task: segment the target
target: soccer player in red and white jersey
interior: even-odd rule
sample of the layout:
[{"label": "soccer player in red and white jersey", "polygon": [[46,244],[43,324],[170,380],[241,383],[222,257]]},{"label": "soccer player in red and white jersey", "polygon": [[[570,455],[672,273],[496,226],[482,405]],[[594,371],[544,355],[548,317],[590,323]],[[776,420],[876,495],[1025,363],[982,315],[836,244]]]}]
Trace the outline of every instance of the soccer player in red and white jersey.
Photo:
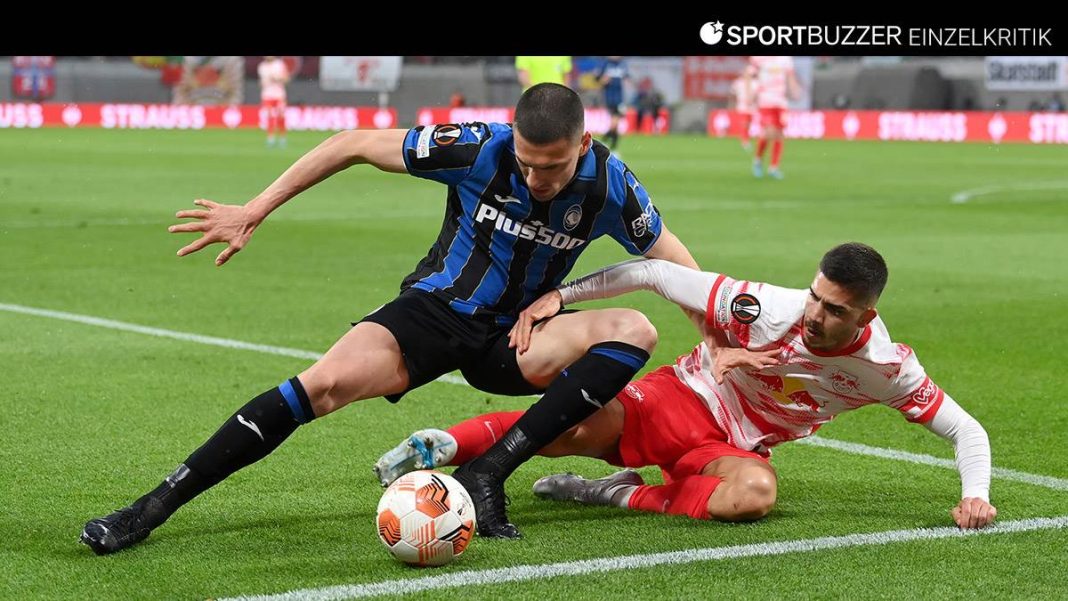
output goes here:
[{"label": "soccer player in red and white jersey", "polygon": [[267,123],[267,146],[273,146],[277,137],[279,147],[284,148],[286,143],[286,132],[284,114],[287,99],[285,86],[290,79],[290,74],[287,66],[281,58],[274,56],[266,56],[258,66],[258,73],[261,89],[261,108],[266,113]]},{"label": "soccer player in red and white jersey", "polygon": [[[754,56],[749,59],[755,83],[756,103],[763,135],[757,145],[753,162],[752,170],[755,177],[763,177],[763,159],[768,143],[772,143],[772,155],[768,170],[769,176],[781,180],[783,176],[779,168],[784,144],[783,130],[785,126],[784,113],[788,105],[788,98],[800,98],[801,87],[797,79],[792,56]],[[750,72],[746,71],[746,76],[750,77]]]},{"label": "soccer player in red and white jersey", "polygon": [[753,73],[754,69],[751,65],[746,67],[745,71],[732,82],[728,108],[736,111],[741,115],[742,123],[742,129],[740,139],[743,149],[747,151],[751,149],[750,131],[753,119],[756,114]]},{"label": "soccer player in red and white jersey", "polygon": [[[568,474],[551,475],[536,482],[533,491],[541,497],[719,520],[749,520],[764,517],[776,502],[777,476],[769,462],[772,446],[809,436],[840,413],[870,405],[886,405],[899,411],[907,419],[952,442],[962,485],[961,501],[950,512],[958,527],[975,529],[992,523],[997,509],[989,503],[990,451],[986,430],[928,377],[910,346],[893,342],[875,308],[888,276],[884,260],[875,250],[858,242],[837,246],[825,254],[809,289],[786,288],[699,271],[658,260],[639,260],[613,265],[548,293],[522,313],[512,335],[522,349],[533,323],[569,303],[610,297],[639,289],[652,290],[686,309],[705,313],[706,341],[672,365],[660,368],[629,384],[613,401],[540,451],[544,456],[588,455],[621,467],[661,466],[665,484],[647,486],[637,472],[628,469],[595,481]],[[378,460],[392,478],[413,469],[459,464],[488,447],[521,413],[484,414],[447,430],[420,430]]]}]

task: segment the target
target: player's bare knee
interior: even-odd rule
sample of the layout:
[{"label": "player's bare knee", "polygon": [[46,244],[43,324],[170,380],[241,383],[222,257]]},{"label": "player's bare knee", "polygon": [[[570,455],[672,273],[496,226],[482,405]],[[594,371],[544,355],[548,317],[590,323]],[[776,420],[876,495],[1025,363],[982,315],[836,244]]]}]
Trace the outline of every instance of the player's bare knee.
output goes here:
[{"label": "player's bare knee", "polygon": [[624,342],[651,352],[655,348],[658,338],[657,330],[645,315],[637,311],[627,310],[614,311],[608,325],[608,331],[605,335],[605,340]]},{"label": "player's bare knee", "polygon": [[340,378],[329,369],[319,365],[314,365],[299,376],[315,415],[319,417],[333,412],[351,402],[353,398],[343,393]]},{"label": "player's bare knee", "polygon": [[731,521],[746,521],[759,519],[770,513],[777,499],[777,483],[774,471],[760,467],[746,467],[733,474],[720,485],[723,489],[722,493],[709,499],[708,510],[710,515],[716,518]]},{"label": "player's bare knee", "polygon": [[774,475],[768,470],[754,468],[742,471],[734,485],[736,489],[736,509],[739,519],[745,519],[749,520],[762,518],[768,514],[774,506],[777,496],[777,485]]}]

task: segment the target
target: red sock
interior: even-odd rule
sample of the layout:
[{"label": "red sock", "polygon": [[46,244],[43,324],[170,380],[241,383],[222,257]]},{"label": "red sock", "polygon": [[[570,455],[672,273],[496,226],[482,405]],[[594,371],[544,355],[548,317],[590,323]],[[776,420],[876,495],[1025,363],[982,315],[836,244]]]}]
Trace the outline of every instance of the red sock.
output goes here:
[{"label": "red sock", "polygon": [[631,496],[629,502],[630,509],[676,515],[685,515],[697,519],[709,519],[707,506],[709,498],[721,481],[719,477],[694,475],[667,484],[654,486],[646,485],[638,486]]},{"label": "red sock", "polygon": [[755,157],[754,158],[762,160],[767,146],[767,138],[761,138],[757,145]]},{"label": "red sock", "polygon": [[512,427],[525,412],[520,411],[492,413],[481,415],[455,425],[446,430],[457,440],[457,452],[450,465],[460,465],[484,453]]},{"label": "red sock", "polygon": [[773,168],[777,168],[779,164],[783,149],[784,143],[783,139],[778,139],[774,141],[772,148],[772,154],[770,166]]},{"label": "red sock", "polygon": [[284,110],[280,108],[276,112],[276,129],[278,132],[280,137],[284,137],[286,134],[286,127]]}]

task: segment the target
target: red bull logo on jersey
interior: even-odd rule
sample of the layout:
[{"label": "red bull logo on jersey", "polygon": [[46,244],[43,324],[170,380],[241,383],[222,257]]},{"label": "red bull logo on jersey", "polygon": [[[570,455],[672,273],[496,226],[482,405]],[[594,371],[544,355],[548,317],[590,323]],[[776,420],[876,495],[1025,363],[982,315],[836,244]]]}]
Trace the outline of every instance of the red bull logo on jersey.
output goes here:
[{"label": "red bull logo on jersey", "polygon": [[819,410],[823,405],[820,403],[805,390],[799,390],[787,395],[791,402],[797,405],[806,407],[815,412]]},{"label": "red bull logo on jersey", "polygon": [[855,392],[858,387],[858,378],[834,366],[829,373],[829,379],[834,390],[842,395]]},{"label": "red bull logo on jersey", "polygon": [[802,379],[787,376],[783,377],[771,374],[762,374],[753,370],[749,375],[763,384],[773,399],[784,405],[796,405],[808,408],[813,411],[817,411],[824,405],[818,401],[806,390]]},{"label": "red bull logo on jersey", "polygon": [[754,371],[748,374],[765,385],[764,386],[770,391],[775,392],[782,393],[784,388],[783,378],[776,375],[767,375]]},{"label": "red bull logo on jersey", "polygon": [[528,223],[516,221],[509,217],[506,213],[486,204],[480,204],[476,211],[475,222],[480,223],[492,220],[495,229],[524,240],[532,240],[537,243],[563,250],[570,250],[584,244],[586,240],[574,237],[562,232],[557,232],[547,227],[539,221],[535,221]]}]

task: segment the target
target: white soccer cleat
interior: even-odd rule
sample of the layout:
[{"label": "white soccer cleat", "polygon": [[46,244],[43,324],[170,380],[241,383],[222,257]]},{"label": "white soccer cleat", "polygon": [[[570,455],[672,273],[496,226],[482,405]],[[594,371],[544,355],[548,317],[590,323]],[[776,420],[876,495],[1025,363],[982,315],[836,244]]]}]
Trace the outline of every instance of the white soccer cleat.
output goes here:
[{"label": "white soccer cleat", "polygon": [[388,451],[377,460],[372,469],[383,487],[387,487],[395,480],[403,475],[414,471],[432,469],[448,464],[455,456],[458,447],[455,438],[447,432],[439,429],[423,429],[415,432],[392,449]]},{"label": "white soccer cleat", "polygon": [[603,478],[591,480],[571,473],[556,474],[544,477],[535,482],[533,486],[533,493],[540,498],[562,501],[573,501],[585,504],[619,506],[626,500],[636,487],[645,484],[642,476],[636,471],[627,469]]}]

